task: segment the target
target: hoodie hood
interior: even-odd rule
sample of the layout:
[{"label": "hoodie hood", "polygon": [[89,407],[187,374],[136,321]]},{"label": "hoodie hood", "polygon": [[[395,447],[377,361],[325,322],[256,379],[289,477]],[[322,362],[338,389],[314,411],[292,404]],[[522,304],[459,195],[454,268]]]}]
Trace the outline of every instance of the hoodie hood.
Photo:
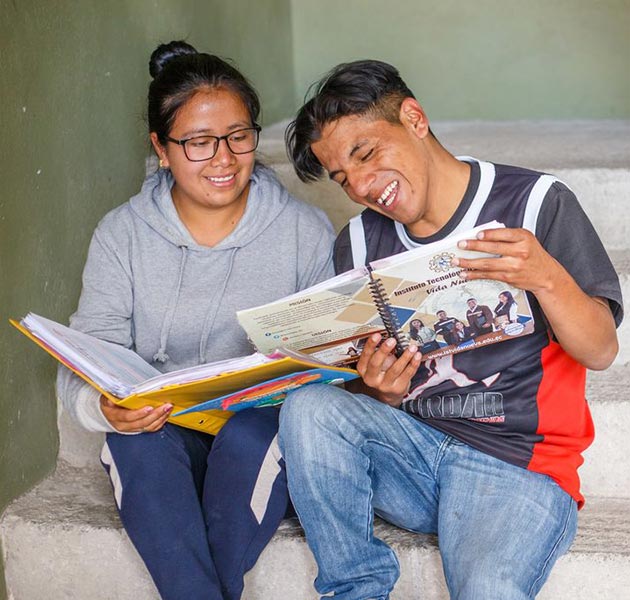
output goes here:
[{"label": "hoodie hood", "polygon": [[129,201],[133,213],[161,237],[181,250],[176,283],[171,293],[167,309],[160,327],[159,347],[152,357],[154,362],[164,364],[171,359],[166,349],[179,304],[189,253],[204,255],[213,254],[213,260],[221,274],[217,276],[214,301],[207,306],[206,313],[200,323],[199,362],[204,362],[207,354],[207,344],[232,273],[236,254],[239,249],[255,242],[279,216],[291,197],[269,169],[261,165],[256,165],[252,175],[245,211],[235,229],[215,247],[200,246],[193,238],[181,220],[174,205],[171,194],[174,178],[169,170],[161,169],[146,178],[140,192]]},{"label": "hoodie hood", "polygon": [[170,170],[161,169],[146,178],[139,193],[130,200],[130,207],[137,217],[146,223],[158,234],[177,247],[185,247],[193,251],[210,252],[240,248],[252,242],[266,230],[277,218],[290,200],[290,196],[286,190],[279,182],[272,171],[257,163],[253,172],[245,211],[235,229],[215,247],[208,247],[197,244],[181,220],[172,201],[171,191],[174,181]]}]

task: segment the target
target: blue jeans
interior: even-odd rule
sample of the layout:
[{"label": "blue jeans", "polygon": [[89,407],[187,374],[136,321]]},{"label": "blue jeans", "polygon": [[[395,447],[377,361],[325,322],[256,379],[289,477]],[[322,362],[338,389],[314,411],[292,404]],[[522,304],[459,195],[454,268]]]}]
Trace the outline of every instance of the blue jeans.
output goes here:
[{"label": "blue jeans", "polygon": [[373,535],[373,513],[402,528],[416,532],[437,533],[446,581],[453,600],[517,600],[536,597],[557,558],[568,549],[576,532],[576,502],[549,477],[520,468],[480,452],[436,430],[405,413],[363,395],[355,395],[330,385],[310,385],[292,393],[281,410],[279,442],[286,461],[290,494],[320,570],[314,586],[322,595],[334,591],[336,600],[387,599],[399,575],[399,564],[392,549]]},{"label": "blue jeans", "polygon": [[167,423],[159,432],[134,435],[108,434],[101,459],[111,479],[120,516],[128,535],[144,561],[163,600],[235,600],[241,597],[244,573],[251,569],[287,511],[288,497],[284,467],[277,445],[278,408],[261,408],[236,413],[215,437]]}]

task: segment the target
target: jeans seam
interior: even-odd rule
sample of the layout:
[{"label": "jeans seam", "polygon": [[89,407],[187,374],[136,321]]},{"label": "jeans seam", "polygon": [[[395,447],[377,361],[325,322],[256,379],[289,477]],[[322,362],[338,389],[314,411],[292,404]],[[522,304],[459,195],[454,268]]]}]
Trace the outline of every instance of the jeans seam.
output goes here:
[{"label": "jeans seam", "polygon": [[445,455],[447,450],[451,444],[452,437],[447,435],[442,441],[438,447],[436,454],[435,462],[434,467],[432,473],[437,485],[438,477],[438,472],[442,461]]},{"label": "jeans seam", "polygon": [[[369,444],[375,444],[388,449],[391,451],[396,453],[415,473],[421,477],[426,477],[426,475],[416,469],[416,463],[409,460],[408,457],[400,453],[399,449],[381,441],[377,440],[365,440],[358,449],[365,455],[368,461],[369,471],[370,473],[371,471],[372,460],[368,456],[364,449]],[[373,491],[370,487],[370,501],[373,495]],[[435,475],[432,470],[433,477],[435,477]]]},{"label": "jeans seam", "polygon": [[569,522],[572,512],[572,504],[574,501],[570,496],[568,499],[569,505],[566,514],[562,530],[555,543],[546,558],[544,562],[537,578],[532,583],[528,591],[528,596],[533,598],[532,593],[539,581],[544,578],[544,576],[548,569],[550,561],[555,554],[559,546],[566,536]]}]

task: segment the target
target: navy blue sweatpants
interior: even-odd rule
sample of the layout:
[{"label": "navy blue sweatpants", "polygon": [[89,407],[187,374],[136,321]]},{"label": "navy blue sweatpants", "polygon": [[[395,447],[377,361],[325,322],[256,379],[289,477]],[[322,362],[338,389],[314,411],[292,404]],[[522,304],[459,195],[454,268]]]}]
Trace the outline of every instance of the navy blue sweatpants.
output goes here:
[{"label": "navy blue sweatpants", "polygon": [[251,569],[263,549],[275,532],[289,505],[284,466],[277,446],[278,408],[269,407],[242,411],[233,416],[215,437],[167,423],[159,432],[135,435],[107,434],[101,460],[110,477],[121,520],[131,540],[144,561],[161,595],[164,600],[193,600],[238,599],[242,594],[244,573]]}]

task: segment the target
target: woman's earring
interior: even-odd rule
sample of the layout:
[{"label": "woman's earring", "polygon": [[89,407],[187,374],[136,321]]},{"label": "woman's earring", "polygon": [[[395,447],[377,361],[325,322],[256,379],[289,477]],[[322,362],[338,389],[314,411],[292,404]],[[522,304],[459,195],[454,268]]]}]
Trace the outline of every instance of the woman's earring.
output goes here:
[{"label": "woman's earring", "polygon": [[159,159],[159,168],[165,168],[164,162],[163,159]]}]

